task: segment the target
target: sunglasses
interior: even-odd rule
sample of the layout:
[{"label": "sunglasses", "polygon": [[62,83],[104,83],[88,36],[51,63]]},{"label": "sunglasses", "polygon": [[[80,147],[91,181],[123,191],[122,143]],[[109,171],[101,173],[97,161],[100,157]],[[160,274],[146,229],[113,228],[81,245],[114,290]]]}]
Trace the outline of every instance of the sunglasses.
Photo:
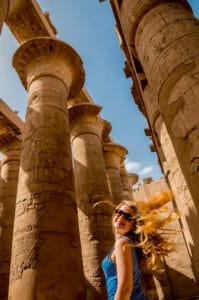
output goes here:
[{"label": "sunglasses", "polygon": [[129,213],[123,211],[119,209],[115,209],[114,213],[120,216],[123,216],[126,221],[131,221],[134,217]]}]

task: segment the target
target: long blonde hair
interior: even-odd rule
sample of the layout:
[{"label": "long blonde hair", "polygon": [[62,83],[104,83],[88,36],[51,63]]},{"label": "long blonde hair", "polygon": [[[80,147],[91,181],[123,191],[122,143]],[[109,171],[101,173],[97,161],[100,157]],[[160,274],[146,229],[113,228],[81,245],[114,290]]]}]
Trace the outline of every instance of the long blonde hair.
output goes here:
[{"label": "long blonde hair", "polygon": [[163,191],[156,194],[146,201],[128,201],[123,200],[117,207],[118,208],[125,204],[132,208],[134,211],[134,218],[133,236],[134,234],[133,242],[133,246],[140,248],[142,248],[144,266],[151,270],[162,271],[162,265],[163,257],[169,253],[175,250],[175,246],[174,242],[170,241],[165,234],[169,232],[162,228],[168,224],[172,221],[179,218],[179,212],[174,210],[165,217],[161,215],[167,211],[168,211],[168,207],[164,207],[166,203],[173,200],[173,194],[169,191]]}]

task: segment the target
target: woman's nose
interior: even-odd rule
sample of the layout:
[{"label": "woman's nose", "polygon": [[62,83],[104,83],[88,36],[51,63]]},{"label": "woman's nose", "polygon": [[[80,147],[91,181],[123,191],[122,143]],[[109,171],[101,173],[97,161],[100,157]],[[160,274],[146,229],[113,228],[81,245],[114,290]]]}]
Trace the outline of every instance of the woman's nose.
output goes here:
[{"label": "woman's nose", "polygon": [[121,215],[119,215],[117,219],[124,219],[124,217],[121,213]]}]

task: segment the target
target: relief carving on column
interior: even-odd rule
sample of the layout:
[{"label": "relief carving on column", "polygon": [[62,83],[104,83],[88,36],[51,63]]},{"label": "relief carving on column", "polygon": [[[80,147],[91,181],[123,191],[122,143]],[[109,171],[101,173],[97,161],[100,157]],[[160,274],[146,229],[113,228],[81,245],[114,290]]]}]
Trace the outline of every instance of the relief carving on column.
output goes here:
[{"label": "relief carving on column", "polygon": [[[138,52],[136,47],[135,46],[135,37],[138,26],[142,19],[146,16],[148,12],[152,10],[156,7],[159,7],[162,3],[164,4],[168,1],[162,0],[133,0],[135,1],[129,0],[123,0],[121,4],[121,17],[120,15],[122,25],[127,42],[131,48],[131,50],[134,56],[137,57]],[[186,9],[191,11],[191,9],[187,1],[183,0],[180,0],[176,1],[171,1],[173,2],[177,2],[181,4]],[[172,5],[170,0],[168,5]]]},{"label": "relief carving on column", "polygon": [[[16,206],[16,213],[14,227],[12,257],[11,263],[9,297],[18,299],[43,298],[47,299],[54,298],[59,292],[59,299],[71,299],[78,298],[85,299],[79,235],[77,223],[77,207],[75,201],[74,180],[72,168],[72,163],[67,103],[68,96],[73,97],[79,93],[84,83],[84,71],[82,61],[77,52],[69,45],[61,41],[44,37],[40,37],[23,43],[17,50],[14,56],[13,63],[24,86],[28,91],[28,99],[25,131],[24,129]],[[71,260],[74,265],[75,271],[70,270]],[[26,289],[22,291],[25,283]],[[75,286],[78,281],[78,287]],[[58,278],[62,278],[61,282]]]},{"label": "relief carving on column", "polygon": [[199,90],[198,86],[199,80],[199,73],[195,70],[181,77],[181,78],[174,87],[171,91],[168,100],[168,104],[171,108],[178,107],[178,111],[173,117],[171,127],[172,133],[176,138],[189,140],[190,148],[189,158],[191,171],[193,173],[199,173],[199,124],[198,119],[199,103],[198,96]]}]

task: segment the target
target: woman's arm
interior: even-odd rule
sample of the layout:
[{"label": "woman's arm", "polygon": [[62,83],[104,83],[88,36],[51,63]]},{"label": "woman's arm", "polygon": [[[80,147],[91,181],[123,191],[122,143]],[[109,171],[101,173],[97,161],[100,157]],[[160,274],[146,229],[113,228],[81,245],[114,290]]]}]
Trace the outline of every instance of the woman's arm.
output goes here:
[{"label": "woman's arm", "polygon": [[122,239],[118,239],[115,245],[115,257],[116,261],[117,277],[118,283],[117,290],[115,295],[114,300],[130,300],[130,298],[132,291],[133,287],[132,256],[132,248],[128,242],[128,241]]}]

